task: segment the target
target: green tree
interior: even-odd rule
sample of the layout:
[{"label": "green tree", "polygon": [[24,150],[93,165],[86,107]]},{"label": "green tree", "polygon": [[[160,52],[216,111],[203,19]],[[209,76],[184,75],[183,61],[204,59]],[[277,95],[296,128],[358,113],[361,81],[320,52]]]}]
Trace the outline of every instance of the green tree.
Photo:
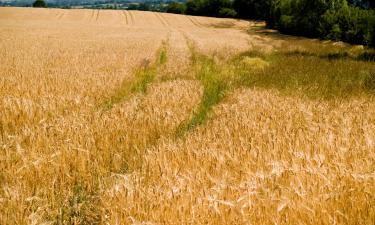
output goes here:
[{"label": "green tree", "polygon": [[145,11],[150,11],[150,7],[149,4],[145,3],[140,3],[138,6],[138,10]]},{"label": "green tree", "polygon": [[128,5],[127,10],[137,10],[138,8],[137,4],[132,3]]},{"label": "green tree", "polygon": [[269,13],[270,7],[272,0],[265,0],[261,1],[255,0],[234,0],[233,5],[233,9],[237,12],[237,16],[241,18],[254,19],[264,19],[268,17]]},{"label": "green tree", "polygon": [[186,14],[195,15],[213,16],[216,17],[220,16],[220,10],[224,8],[232,9],[232,1],[230,0],[188,0],[186,4]]},{"label": "green tree", "polygon": [[186,5],[182,3],[175,2],[171,2],[173,3],[168,4],[166,11],[169,13],[182,14],[184,14],[186,9]]},{"label": "green tree", "polygon": [[43,8],[47,7],[47,6],[44,0],[37,0],[33,3],[33,7],[39,8]]},{"label": "green tree", "polygon": [[186,3],[186,14],[193,15],[202,15],[203,13],[203,0],[188,0]]}]

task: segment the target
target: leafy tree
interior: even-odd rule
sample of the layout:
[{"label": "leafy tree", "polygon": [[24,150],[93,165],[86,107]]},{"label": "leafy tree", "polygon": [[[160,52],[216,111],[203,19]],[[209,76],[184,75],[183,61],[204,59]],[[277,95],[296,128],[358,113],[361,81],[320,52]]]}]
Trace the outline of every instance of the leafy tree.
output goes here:
[{"label": "leafy tree", "polygon": [[262,19],[266,20],[268,26],[279,30],[284,33],[335,40],[340,40],[352,43],[375,46],[375,11],[369,9],[375,7],[375,0],[261,0],[188,0],[186,4],[186,14],[199,15],[222,17],[231,17],[236,16],[240,18],[257,19]]},{"label": "leafy tree", "polygon": [[302,35],[312,37],[317,37],[319,34],[319,26],[322,15],[329,9],[336,10],[340,9],[347,6],[346,0],[273,0],[270,9],[270,13],[268,21],[270,22],[270,25],[279,29],[283,32],[294,34]]},{"label": "leafy tree", "polygon": [[220,16],[220,10],[224,8],[232,9],[232,1],[230,0],[188,0],[186,4],[186,13],[192,15],[216,16]]},{"label": "leafy tree", "polygon": [[237,16],[241,18],[254,19],[264,19],[268,17],[269,13],[270,7],[272,0],[265,0],[261,1],[255,0],[234,0],[233,5],[233,9],[237,12]]},{"label": "leafy tree", "polygon": [[127,10],[137,10],[138,9],[138,5],[136,4],[129,4]]},{"label": "leafy tree", "polygon": [[326,11],[321,18],[319,29],[320,33],[320,37],[330,39],[338,40],[342,40],[350,43],[372,45],[373,47],[375,43],[373,40],[375,33],[375,15],[374,11],[366,10],[354,7],[343,7],[337,10],[330,9]]},{"label": "leafy tree", "polygon": [[186,3],[186,14],[193,15],[197,15],[201,14],[202,5],[203,5],[201,0],[188,0]]},{"label": "leafy tree", "polygon": [[140,3],[138,6],[138,10],[145,11],[150,11],[150,7],[149,4],[145,3]]},{"label": "leafy tree", "polygon": [[43,8],[47,7],[47,6],[44,0],[37,0],[33,3],[33,7],[39,8]]},{"label": "leafy tree", "polygon": [[180,14],[184,14],[186,9],[186,5],[182,3],[175,2],[171,2],[173,3],[168,4],[166,11],[166,12],[171,13]]}]

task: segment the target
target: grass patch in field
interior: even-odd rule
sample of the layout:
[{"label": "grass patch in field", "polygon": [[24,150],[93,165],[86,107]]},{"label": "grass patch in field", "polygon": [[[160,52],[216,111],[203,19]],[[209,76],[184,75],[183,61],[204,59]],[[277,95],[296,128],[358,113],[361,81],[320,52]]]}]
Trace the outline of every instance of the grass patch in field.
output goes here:
[{"label": "grass patch in field", "polygon": [[[351,57],[348,53],[336,54],[331,51],[317,53],[309,52],[300,52],[292,51],[278,52],[267,54],[257,51],[250,51],[242,53],[233,57],[229,60],[219,64],[215,62],[214,57],[207,56],[198,53],[192,47],[192,69],[203,86],[204,90],[201,102],[196,109],[189,120],[182,123],[178,128],[176,132],[177,137],[180,137],[206,121],[213,107],[222,101],[227,91],[234,88],[243,87],[257,87],[271,89],[276,89],[287,94],[306,96],[315,99],[323,99],[327,100],[339,98],[348,98],[365,94],[371,94],[375,93],[375,65],[371,62],[359,60]],[[358,54],[360,57],[364,52]]]},{"label": "grass patch in field", "polygon": [[367,91],[373,94],[375,94],[375,69],[373,70],[372,70],[368,76],[367,75],[364,81],[364,86]]},{"label": "grass patch in field", "polygon": [[90,191],[89,189],[82,184],[75,184],[72,190],[72,194],[69,198],[67,202],[63,202],[58,215],[56,219],[56,224],[100,224],[100,218],[98,208],[98,193]]},{"label": "grass patch in field", "polygon": [[229,87],[229,83],[227,81],[227,75],[221,66],[217,65],[213,59],[213,58],[198,53],[193,49],[191,47],[192,53],[192,67],[195,73],[196,77],[201,83],[204,89],[202,98],[200,103],[191,117],[188,121],[181,123],[176,132],[176,137],[182,137],[185,133],[190,131],[196,127],[204,123],[207,119],[213,107],[222,101],[225,96],[225,94]]},{"label": "grass patch in field", "polygon": [[291,94],[295,93],[305,95],[312,98],[317,98],[330,99],[339,97],[344,98],[368,93],[371,85],[371,72],[375,67],[371,62],[359,61],[348,58],[340,58],[341,56],[327,54],[328,57],[323,57],[307,54],[309,53],[299,54],[287,52],[288,53],[274,53],[271,57],[271,63],[267,66],[260,70],[256,70],[254,66],[243,65],[240,60],[234,60],[235,68],[236,72],[235,83],[239,86],[270,88],[274,88]]},{"label": "grass patch in field", "polygon": [[322,59],[335,60],[350,60],[355,61],[374,62],[375,60],[375,50],[352,51],[351,49],[341,49],[339,50],[329,51],[321,53],[317,52],[312,52],[304,50],[297,50],[284,52],[284,54],[288,56],[297,55],[303,56],[318,57]]},{"label": "grass patch in field", "polygon": [[163,42],[158,54],[158,58],[157,65],[164,65],[167,61],[168,57],[167,59],[167,42]]},{"label": "grass patch in field", "polygon": [[136,72],[136,80],[130,87],[130,93],[146,93],[147,89],[147,86],[154,80],[156,73],[156,68],[152,67],[150,68],[148,68],[142,69]]},{"label": "grass patch in field", "polygon": [[167,46],[166,42],[163,42],[162,47],[158,50],[156,62],[152,64],[150,64],[149,60],[145,59],[140,67],[136,69],[135,74],[135,80],[124,80],[120,86],[110,98],[100,105],[100,108],[107,110],[111,109],[114,105],[122,101],[128,97],[132,94],[139,93],[146,93],[148,85],[153,82],[158,72],[159,67],[163,65],[167,62]]}]

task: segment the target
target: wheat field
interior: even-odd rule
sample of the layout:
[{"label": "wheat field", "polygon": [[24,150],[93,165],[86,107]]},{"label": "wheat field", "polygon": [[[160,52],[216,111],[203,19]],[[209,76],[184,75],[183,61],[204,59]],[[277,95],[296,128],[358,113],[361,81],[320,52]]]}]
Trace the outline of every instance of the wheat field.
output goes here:
[{"label": "wheat field", "polygon": [[[373,62],[362,61],[355,58],[327,59],[323,56],[333,57],[332,52],[348,50],[349,56],[361,54],[362,48],[343,44],[283,36],[265,29],[262,22],[199,17],[149,12],[114,10],[0,8],[0,224],[267,224],[375,224],[375,103],[371,85],[375,85],[375,66]],[[320,82],[329,83],[324,90]],[[308,86],[312,78],[316,85]],[[326,78],[331,74],[338,74],[333,78]]]}]

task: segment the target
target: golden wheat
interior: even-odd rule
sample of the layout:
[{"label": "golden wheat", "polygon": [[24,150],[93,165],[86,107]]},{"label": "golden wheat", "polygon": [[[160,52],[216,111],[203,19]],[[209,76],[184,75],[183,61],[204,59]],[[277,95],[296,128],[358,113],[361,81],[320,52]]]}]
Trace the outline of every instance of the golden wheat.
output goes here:
[{"label": "golden wheat", "polygon": [[[0,8],[0,224],[375,224],[375,103],[373,97],[368,95],[330,102],[283,94],[273,89],[246,88],[228,89],[224,101],[214,107],[207,122],[186,133],[183,137],[176,137],[176,132],[194,113],[206,91],[194,72],[191,58],[195,51],[211,56],[217,65],[225,65],[233,55],[251,49],[270,54],[276,51],[307,51],[314,52],[337,48],[330,43],[279,36],[261,28],[263,23],[135,11]],[[241,63],[262,71],[270,62],[246,56]],[[123,92],[134,83],[142,86],[142,91]],[[103,108],[103,104],[114,98],[118,99],[111,107]],[[152,79],[138,78],[140,69],[145,77],[152,71]]]}]

